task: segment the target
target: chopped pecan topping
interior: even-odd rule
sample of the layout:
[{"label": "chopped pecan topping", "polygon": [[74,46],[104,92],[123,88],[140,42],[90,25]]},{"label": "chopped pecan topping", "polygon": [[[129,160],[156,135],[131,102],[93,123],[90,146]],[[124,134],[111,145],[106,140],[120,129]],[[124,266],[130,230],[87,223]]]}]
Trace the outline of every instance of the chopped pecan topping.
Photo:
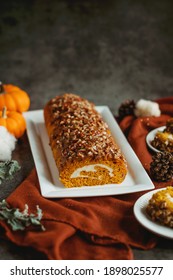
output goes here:
[{"label": "chopped pecan topping", "polygon": [[58,96],[50,101],[49,104],[51,115],[52,124],[55,124],[55,128],[52,133],[52,139],[56,140],[56,145],[61,148],[61,155],[63,159],[61,162],[62,166],[66,159],[72,161],[77,159],[82,160],[86,155],[95,159],[97,158],[104,157],[107,159],[113,159],[122,158],[121,153],[109,131],[108,126],[104,121],[101,116],[96,110],[94,105],[88,101],[78,96],[69,93],[62,96]]}]

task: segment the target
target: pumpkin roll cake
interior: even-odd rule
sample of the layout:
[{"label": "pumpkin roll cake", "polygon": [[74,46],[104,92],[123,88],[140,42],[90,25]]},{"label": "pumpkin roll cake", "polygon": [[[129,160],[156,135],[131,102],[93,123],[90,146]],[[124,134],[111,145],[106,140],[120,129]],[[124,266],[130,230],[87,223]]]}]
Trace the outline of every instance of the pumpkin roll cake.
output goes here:
[{"label": "pumpkin roll cake", "polygon": [[120,184],[124,180],[127,173],[127,166],[126,161],[118,146],[114,140],[108,127],[96,109],[93,103],[74,94],[70,93],[66,93],[52,99],[45,105],[44,112],[44,117],[50,143],[49,142],[59,173],[59,178],[66,188],[74,187],[89,186],[111,184]]}]

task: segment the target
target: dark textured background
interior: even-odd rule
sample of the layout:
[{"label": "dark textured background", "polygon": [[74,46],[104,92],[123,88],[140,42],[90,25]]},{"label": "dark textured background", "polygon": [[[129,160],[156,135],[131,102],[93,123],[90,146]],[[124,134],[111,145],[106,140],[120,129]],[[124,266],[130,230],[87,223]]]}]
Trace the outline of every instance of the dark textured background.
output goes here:
[{"label": "dark textured background", "polygon": [[[24,89],[29,93],[31,100],[30,110],[41,109],[48,100],[54,96],[68,91],[78,94],[92,101],[97,105],[108,105],[112,112],[116,115],[120,103],[128,98],[137,100],[141,98],[150,99],[173,95],[173,1],[163,0],[152,1],[144,0],[96,0],[84,1],[65,0],[61,1],[31,0],[7,0],[1,2],[0,31],[0,80],[5,83],[12,83]],[[11,181],[0,186],[0,199],[5,198],[30,172],[34,165],[26,133],[17,144],[13,157],[18,160],[22,167],[20,174]],[[44,257],[34,251],[26,248],[20,248],[0,238],[0,259],[35,259]],[[134,250],[136,259],[173,259],[173,242],[162,238],[161,243],[156,249],[149,251]]]}]

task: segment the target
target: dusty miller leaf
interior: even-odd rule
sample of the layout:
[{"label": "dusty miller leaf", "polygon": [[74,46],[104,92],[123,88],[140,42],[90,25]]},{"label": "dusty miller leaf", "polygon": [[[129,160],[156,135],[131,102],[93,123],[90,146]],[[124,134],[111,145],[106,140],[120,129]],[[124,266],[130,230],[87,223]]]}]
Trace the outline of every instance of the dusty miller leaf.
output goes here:
[{"label": "dusty miller leaf", "polygon": [[41,224],[42,214],[42,210],[37,205],[37,215],[36,215],[32,213],[29,214],[28,211],[28,205],[26,204],[24,209],[22,212],[17,208],[10,208],[6,201],[4,199],[1,203],[0,201],[0,219],[3,220],[4,220],[11,226],[12,230],[16,231],[19,230],[23,230],[27,227],[31,225],[34,225],[41,229],[41,230],[45,230],[44,226]]},{"label": "dusty miller leaf", "polygon": [[18,162],[16,160],[12,160],[10,161],[0,162],[0,184],[1,184],[3,180],[12,179],[12,178],[17,171],[20,170],[21,167],[20,167]]}]

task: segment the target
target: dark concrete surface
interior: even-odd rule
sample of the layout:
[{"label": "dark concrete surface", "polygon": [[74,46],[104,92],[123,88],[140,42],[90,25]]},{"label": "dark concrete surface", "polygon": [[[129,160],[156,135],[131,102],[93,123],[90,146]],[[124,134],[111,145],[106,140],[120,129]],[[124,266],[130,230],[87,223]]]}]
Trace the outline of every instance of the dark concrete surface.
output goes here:
[{"label": "dark concrete surface", "polygon": [[[11,83],[19,86],[29,93],[31,100],[30,110],[41,109],[49,99],[63,92],[73,92],[89,99],[97,105],[108,105],[112,112],[116,115],[120,103],[128,98],[137,100],[141,98],[150,99],[173,95],[173,19],[172,15],[173,7],[173,2],[158,0],[151,1],[143,0],[92,0],[88,1],[72,0],[55,1],[37,0],[7,0],[1,2],[0,31],[0,80],[5,83]],[[11,181],[0,186],[0,199],[5,198],[17,187],[30,172],[34,166],[33,160],[26,133],[19,141],[13,154],[13,158],[18,160],[22,167],[20,173]],[[29,248],[21,248],[1,238],[0,243],[0,259],[43,259],[46,257]],[[161,238],[159,245],[153,250],[146,251],[134,249],[134,259],[173,259],[173,241]]]}]

